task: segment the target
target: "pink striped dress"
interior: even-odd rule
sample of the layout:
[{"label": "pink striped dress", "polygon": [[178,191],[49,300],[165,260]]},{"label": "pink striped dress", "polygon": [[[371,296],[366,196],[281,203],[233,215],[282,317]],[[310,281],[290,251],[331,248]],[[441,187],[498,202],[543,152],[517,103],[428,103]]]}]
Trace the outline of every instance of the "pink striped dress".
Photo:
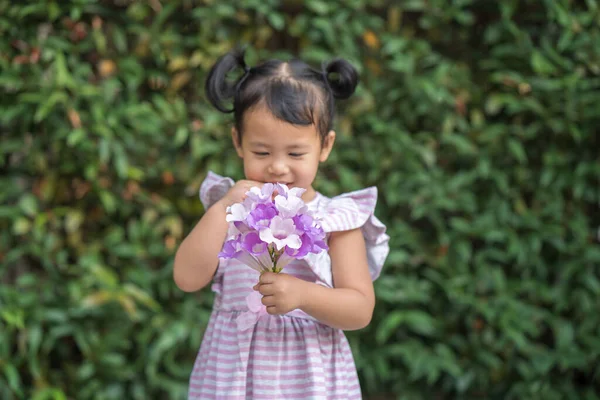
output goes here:
[{"label": "pink striped dress", "polygon": [[[253,292],[252,288],[258,281],[259,273],[235,260],[221,260],[211,286],[216,295],[212,313],[190,379],[188,399],[336,399],[345,400],[361,398],[361,392],[352,353],[343,331],[325,325],[298,309],[285,315],[274,316],[261,312],[251,312],[245,298]],[[307,205],[322,218],[321,224],[326,233],[361,228],[366,242],[369,267],[372,279],[378,277],[389,250],[385,226],[373,215],[378,193],[374,187],[328,198],[318,193]],[[293,263],[285,267],[283,272],[305,280],[333,288],[330,257],[324,252]],[[200,189],[200,198],[206,209],[220,199],[234,183],[231,179],[209,172]]]}]

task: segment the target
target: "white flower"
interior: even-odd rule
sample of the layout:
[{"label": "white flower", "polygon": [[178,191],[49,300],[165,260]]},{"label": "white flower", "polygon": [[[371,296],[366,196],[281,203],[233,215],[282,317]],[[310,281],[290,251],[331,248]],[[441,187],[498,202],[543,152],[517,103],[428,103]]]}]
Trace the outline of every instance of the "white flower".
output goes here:
[{"label": "white flower", "polygon": [[279,195],[275,197],[275,204],[280,216],[284,218],[291,218],[295,216],[299,213],[304,212],[306,208],[305,204],[300,197],[290,196],[287,198]]},{"label": "white flower", "polygon": [[[246,252],[237,253],[235,258],[246,265],[259,272],[261,272],[269,269],[272,263],[270,259],[266,259],[263,257],[259,257],[259,259]],[[267,256],[268,258],[268,253]]]},{"label": "white flower", "polygon": [[306,190],[306,189],[298,187],[293,187],[295,188],[290,189],[288,193],[288,198],[292,196],[295,197],[301,198],[302,194],[307,191]]},{"label": "white flower", "polygon": [[227,235],[226,234],[227,239],[232,239],[238,237],[241,233],[241,231],[233,224],[228,224],[228,228]]},{"label": "white flower", "polygon": [[244,221],[248,215],[251,210],[248,209],[243,205],[239,203],[232,204],[227,210],[226,221],[229,222]]},{"label": "white flower", "polygon": [[278,251],[287,246],[293,249],[299,249],[302,243],[300,237],[295,233],[296,229],[293,220],[289,219],[285,219],[280,216],[275,216],[268,227],[260,231],[260,239],[267,243],[273,243]]},{"label": "white flower", "polygon": [[271,183],[266,183],[260,188],[255,186],[250,188],[250,189],[247,193],[247,199],[254,203],[262,203],[270,201],[272,197],[275,185]]},{"label": "white flower", "polygon": [[291,262],[295,260],[296,258],[289,255],[285,252],[283,252],[280,256],[277,261],[277,267],[278,269],[282,269],[286,266]]}]

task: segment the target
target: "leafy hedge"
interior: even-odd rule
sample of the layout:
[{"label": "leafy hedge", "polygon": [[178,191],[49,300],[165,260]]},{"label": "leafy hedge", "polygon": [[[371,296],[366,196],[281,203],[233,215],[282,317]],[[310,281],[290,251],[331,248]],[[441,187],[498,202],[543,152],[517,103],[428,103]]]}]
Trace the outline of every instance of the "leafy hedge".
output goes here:
[{"label": "leafy hedge", "polygon": [[360,69],[362,81],[356,96],[340,105],[339,139],[330,162],[322,168],[317,187],[328,196],[374,184],[380,188],[378,215],[389,226],[392,250],[383,276],[376,282],[378,303],[372,324],[365,330],[349,333],[366,397],[398,398],[599,399],[600,347],[599,147],[597,129],[600,124],[600,13],[597,1],[528,1],[414,0],[399,2],[355,0],[307,1],[245,0],[97,1],[89,0],[15,2],[0,0],[0,140],[0,399],[184,399],[187,380],[209,315],[212,297],[208,290],[192,296],[178,291],[171,279],[172,258],[178,243],[203,213],[196,192],[208,169],[240,178],[242,169],[228,141],[230,119],[212,110],[203,97],[203,81],[213,60],[239,42],[251,44],[248,60],[297,55],[315,64],[338,55],[350,59]]}]

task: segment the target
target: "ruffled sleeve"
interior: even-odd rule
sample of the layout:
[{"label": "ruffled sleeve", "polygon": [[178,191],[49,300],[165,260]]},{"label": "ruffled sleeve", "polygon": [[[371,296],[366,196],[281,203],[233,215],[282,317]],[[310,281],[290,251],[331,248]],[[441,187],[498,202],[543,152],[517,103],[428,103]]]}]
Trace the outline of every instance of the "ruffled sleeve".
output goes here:
[{"label": "ruffled sleeve", "polygon": [[[365,240],[369,270],[372,280],[378,279],[380,273],[389,252],[389,237],[386,233],[386,227],[374,214],[377,198],[377,187],[368,188],[348,193],[326,200],[320,211],[321,217],[321,226],[326,233],[345,231],[360,228]],[[333,287],[331,267],[331,261],[328,254],[324,252],[317,255],[310,255],[306,260],[311,268],[327,286]]]},{"label": "ruffled sleeve", "polygon": [[221,176],[210,171],[209,171],[205,179],[201,185],[199,193],[200,199],[206,211],[209,208],[224,196],[234,184],[234,181],[230,178]]}]

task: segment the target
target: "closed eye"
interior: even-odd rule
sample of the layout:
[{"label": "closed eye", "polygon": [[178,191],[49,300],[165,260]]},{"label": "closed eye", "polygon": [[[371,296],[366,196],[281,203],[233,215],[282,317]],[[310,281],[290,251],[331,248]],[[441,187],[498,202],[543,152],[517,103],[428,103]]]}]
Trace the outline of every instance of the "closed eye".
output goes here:
[{"label": "closed eye", "polygon": [[267,152],[253,152],[255,155],[260,156],[266,156],[270,154]]},{"label": "closed eye", "polygon": [[300,157],[306,154],[304,153],[290,153],[288,154],[292,157]]}]

